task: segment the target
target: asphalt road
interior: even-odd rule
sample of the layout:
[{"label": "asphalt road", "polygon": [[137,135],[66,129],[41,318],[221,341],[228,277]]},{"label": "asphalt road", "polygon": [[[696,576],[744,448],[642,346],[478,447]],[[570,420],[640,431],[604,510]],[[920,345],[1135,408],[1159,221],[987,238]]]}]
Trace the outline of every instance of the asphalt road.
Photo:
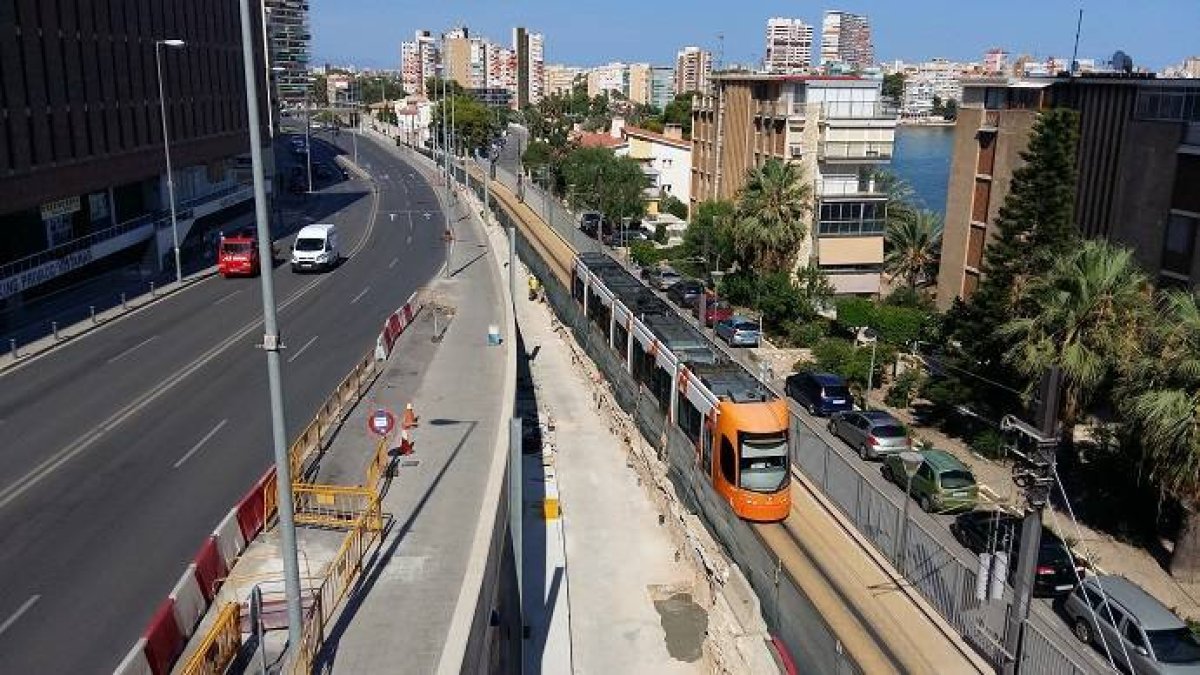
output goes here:
[{"label": "asphalt road", "polygon": [[[96,331],[0,377],[0,433],[4,438],[0,473],[0,639],[0,671],[15,673],[109,673],[134,643],[204,539],[272,461],[265,357],[255,345],[261,340],[260,280],[215,277]],[[330,392],[372,345],[385,316],[438,271],[444,258],[439,201],[417,171],[364,137],[357,142],[360,163],[371,168],[379,196],[366,180],[355,178],[324,187],[298,215],[338,224],[347,261],[329,274],[294,276],[285,263],[273,271],[284,344],[282,371],[289,438],[301,430]],[[314,143],[315,154],[328,161],[336,150],[330,143]],[[351,134],[323,138],[350,149]]]}]

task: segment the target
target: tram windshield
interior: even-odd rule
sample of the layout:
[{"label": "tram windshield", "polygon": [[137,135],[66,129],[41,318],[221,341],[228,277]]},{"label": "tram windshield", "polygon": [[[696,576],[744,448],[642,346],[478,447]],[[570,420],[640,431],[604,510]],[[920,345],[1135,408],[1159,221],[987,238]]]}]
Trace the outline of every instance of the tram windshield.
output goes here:
[{"label": "tram windshield", "polygon": [[784,486],[788,477],[788,447],[786,435],[779,437],[744,439],[742,446],[739,485],[742,489],[765,493],[776,492]]}]

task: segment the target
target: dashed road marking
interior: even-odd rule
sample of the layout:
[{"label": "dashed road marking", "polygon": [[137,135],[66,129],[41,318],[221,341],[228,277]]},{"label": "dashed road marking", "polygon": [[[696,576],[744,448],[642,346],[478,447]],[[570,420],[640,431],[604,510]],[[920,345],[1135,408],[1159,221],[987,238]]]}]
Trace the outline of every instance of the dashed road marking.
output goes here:
[{"label": "dashed road marking", "polygon": [[216,426],[203,437],[186,453],[174,464],[174,468],[178,469],[183,464],[227,424],[228,419],[222,419]]}]

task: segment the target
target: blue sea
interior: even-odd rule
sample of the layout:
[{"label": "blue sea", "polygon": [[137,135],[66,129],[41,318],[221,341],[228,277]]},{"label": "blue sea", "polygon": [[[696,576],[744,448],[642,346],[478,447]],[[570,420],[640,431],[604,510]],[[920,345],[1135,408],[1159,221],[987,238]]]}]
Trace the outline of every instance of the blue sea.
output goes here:
[{"label": "blue sea", "polygon": [[897,128],[895,136],[895,146],[890,170],[913,187],[919,207],[944,215],[954,135],[954,127],[932,127],[902,126]]}]

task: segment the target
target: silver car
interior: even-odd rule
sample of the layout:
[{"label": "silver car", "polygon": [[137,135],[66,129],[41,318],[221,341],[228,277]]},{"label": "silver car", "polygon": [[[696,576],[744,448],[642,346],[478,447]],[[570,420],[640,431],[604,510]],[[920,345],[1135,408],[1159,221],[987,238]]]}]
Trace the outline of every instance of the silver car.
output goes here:
[{"label": "silver car", "polygon": [[865,460],[877,458],[911,449],[911,442],[906,429],[901,422],[886,412],[876,411],[849,411],[835,414],[828,423],[829,432],[840,438],[857,451],[860,457]]},{"label": "silver car", "polygon": [[757,323],[747,318],[736,315],[728,319],[718,322],[714,328],[714,334],[725,341],[732,347],[758,347],[760,342],[760,328]]},{"label": "silver car", "polygon": [[1123,577],[1103,575],[1085,578],[1064,602],[1064,610],[1072,622],[1075,635],[1079,639],[1109,653],[1118,666],[1137,675],[1167,675],[1200,674],[1200,643],[1185,622],[1147,592]]}]

